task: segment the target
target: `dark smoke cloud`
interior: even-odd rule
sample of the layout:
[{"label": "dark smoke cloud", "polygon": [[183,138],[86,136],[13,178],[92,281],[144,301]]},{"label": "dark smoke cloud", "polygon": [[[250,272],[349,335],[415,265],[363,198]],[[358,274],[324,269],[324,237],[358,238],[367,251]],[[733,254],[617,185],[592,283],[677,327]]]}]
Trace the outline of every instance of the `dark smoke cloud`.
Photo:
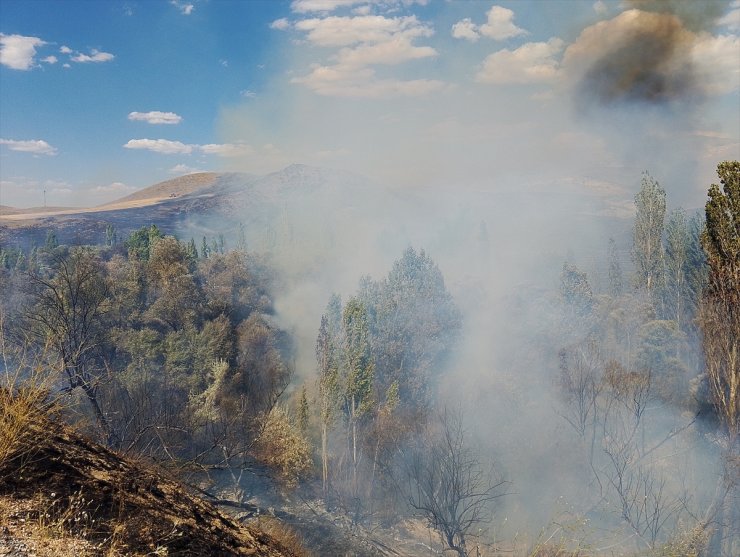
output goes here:
[{"label": "dark smoke cloud", "polygon": [[576,88],[578,101],[589,103],[595,102],[607,105],[626,103],[663,104],[700,98],[703,93],[702,83],[692,58],[692,49],[704,33],[711,30],[729,2],[682,0],[632,0],[628,3],[633,8],[608,21],[603,21],[586,29],[566,55],[566,62],[570,61],[572,67],[577,67]]},{"label": "dark smoke cloud", "polygon": [[628,0],[627,5],[640,11],[676,15],[688,29],[694,32],[711,30],[730,4],[730,0]]}]

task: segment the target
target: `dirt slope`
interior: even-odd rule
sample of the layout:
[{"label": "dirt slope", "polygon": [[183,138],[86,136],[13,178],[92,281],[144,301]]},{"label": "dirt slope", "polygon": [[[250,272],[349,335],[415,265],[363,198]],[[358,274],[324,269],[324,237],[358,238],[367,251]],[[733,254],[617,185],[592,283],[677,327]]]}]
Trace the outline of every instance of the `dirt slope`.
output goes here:
[{"label": "dirt slope", "polygon": [[220,174],[210,172],[197,173],[189,174],[155,184],[138,191],[130,195],[101,206],[105,207],[113,205],[118,206],[122,206],[134,202],[139,202],[145,200],[158,200],[185,195],[206,187],[213,185]]},{"label": "dirt slope", "polygon": [[132,462],[62,426],[44,421],[34,426],[35,447],[23,457],[6,460],[0,467],[0,555],[29,556],[55,555],[60,557],[104,555],[232,556],[278,557],[292,555],[268,535],[241,527],[210,504],[188,493],[185,487],[152,468]]}]

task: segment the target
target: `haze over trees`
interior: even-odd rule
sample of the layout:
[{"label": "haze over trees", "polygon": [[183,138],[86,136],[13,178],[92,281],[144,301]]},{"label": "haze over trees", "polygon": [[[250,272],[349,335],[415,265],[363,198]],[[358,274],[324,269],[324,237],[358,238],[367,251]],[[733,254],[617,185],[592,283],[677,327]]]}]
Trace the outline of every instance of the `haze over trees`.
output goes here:
[{"label": "haze over trees", "polygon": [[[739,478],[740,416],[740,162],[719,164],[719,185],[711,185],[704,213],[667,209],[671,200],[657,179],[643,175],[629,242],[606,241],[596,270],[571,255],[553,270],[554,285],[545,293],[522,287],[524,312],[501,316],[527,347],[506,360],[508,375],[496,374],[496,399],[483,389],[485,370],[470,369],[461,354],[466,335],[486,340],[478,351],[495,351],[502,340],[468,320],[451,293],[440,268],[425,250],[408,246],[380,277],[361,277],[354,292],[331,295],[315,324],[314,363],[298,370],[293,332],[280,320],[274,302],[284,284],[267,259],[247,251],[245,237],[233,251],[228,237],[177,239],[151,224],[122,239],[111,226],[98,246],[59,245],[52,230],[43,245],[27,250],[4,245],[0,251],[0,306],[7,363],[23,353],[35,355],[55,375],[52,390],[74,401],[65,417],[114,449],[147,458],[183,473],[227,477],[231,503],[245,509],[251,492],[245,477],[256,469],[269,475],[283,494],[294,492],[316,504],[310,509],[345,518],[353,530],[387,528],[414,517],[434,532],[442,547],[462,557],[475,554],[586,555],[608,546],[627,556],[734,556],[740,548]],[[549,491],[534,500],[518,495],[536,481],[549,482],[564,509],[526,509],[548,499]],[[547,423],[519,438],[502,424],[526,420],[528,411]],[[465,376],[483,390],[475,402],[462,398],[448,378]],[[539,467],[545,478],[528,477],[525,471]],[[469,297],[482,303],[486,299],[472,288]],[[527,456],[528,462],[517,461],[510,453]],[[487,416],[483,425],[470,416]]]}]

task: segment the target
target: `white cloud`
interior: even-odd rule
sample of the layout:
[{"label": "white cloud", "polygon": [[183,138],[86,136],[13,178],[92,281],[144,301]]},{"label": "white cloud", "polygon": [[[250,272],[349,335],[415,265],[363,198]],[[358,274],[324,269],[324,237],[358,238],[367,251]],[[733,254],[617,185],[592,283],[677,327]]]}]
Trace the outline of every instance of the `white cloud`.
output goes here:
[{"label": "white cloud", "polygon": [[44,58],[40,61],[50,64],[54,64],[58,62],[58,58],[56,56],[51,55],[49,56]]},{"label": "white cloud", "polygon": [[149,112],[130,112],[127,118],[132,121],[142,121],[151,124],[163,124],[174,125],[178,124],[182,121],[182,117],[172,112],[151,111]]},{"label": "white cloud", "polygon": [[370,5],[369,4],[365,4],[357,7],[352,10],[352,13],[356,15],[368,15],[371,13],[372,9]]},{"label": "white cloud", "polygon": [[487,13],[487,22],[479,26],[473,22],[469,17],[455,23],[452,27],[452,36],[455,38],[476,41],[482,36],[501,41],[522,35],[526,35],[527,31],[516,26],[513,22],[515,13],[511,10],[494,4]]},{"label": "white cloud", "polygon": [[480,38],[478,31],[478,27],[470,18],[466,18],[460,21],[459,21],[452,26],[452,37],[459,39],[466,39],[475,42]]},{"label": "white cloud", "polygon": [[415,96],[424,95],[444,88],[445,83],[437,80],[421,79],[414,80],[376,79],[374,70],[367,68],[351,72],[343,70],[339,70],[334,67],[318,66],[307,76],[292,79],[293,83],[303,84],[318,94],[330,96],[362,98],[387,98],[397,96]]},{"label": "white cloud", "polygon": [[184,144],[178,141],[172,141],[164,139],[131,139],[124,146],[124,148],[149,150],[155,152],[165,154],[188,154],[192,153],[194,146]]},{"label": "white cloud", "polygon": [[67,69],[71,68],[71,65],[67,63],[65,63],[64,62],[63,67]]},{"label": "white cloud", "polygon": [[223,157],[236,157],[250,155],[254,153],[253,148],[249,145],[242,143],[208,144],[201,145],[197,144],[185,144],[181,142],[162,139],[131,139],[122,147],[130,149],[136,149],[147,150],[162,154],[190,154],[197,150],[207,155],[213,155]]},{"label": "white cloud", "polygon": [[321,12],[331,12],[338,9],[351,7],[359,4],[363,4],[362,8],[368,7],[374,5],[382,9],[391,10],[398,5],[403,5],[408,6],[413,4],[426,5],[429,0],[294,0],[291,5],[292,11],[298,13]]},{"label": "white cloud", "polygon": [[62,45],[64,46],[60,47],[60,53],[65,54],[70,54],[73,52],[72,49],[67,46]]},{"label": "white cloud", "polygon": [[414,47],[406,37],[398,37],[376,44],[366,44],[353,48],[345,48],[340,51],[337,56],[338,65],[344,69],[360,68],[370,65],[393,65],[416,59],[437,56],[437,51],[429,46]]},{"label": "white cloud", "polygon": [[718,21],[718,25],[722,26],[727,27],[727,29],[733,32],[740,32],[740,2],[733,2],[732,7],[734,8],[725,15]]},{"label": "white cloud", "polygon": [[320,46],[348,46],[360,43],[377,43],[389,40],[399,35],[403,35],[407,38],[428,37],[433,34],[433,30],[428,26],[423,24],[414,16],[397,17],[391,18],[383,16],[369,16],[344,17],[334,16],[301,20],[294,25],[295,29],[307,32],[307,38],[310,42]]},{"label": "white cloud", "polygon": [[247,89],[240,91],[240,95],[245,98],[255,98],[257,97],[257,93],[251,90]]},{"label": "white cloud", "polygon": [[119,194],[132,192],[137,188],[127,185],[121,182],[114,182],[107,185],[100,185],[89,189],[90,192],[95,194],[108,193],[115,193]]},{"label": "white cloud", "polygon": [[349,7],[363,2],[361,0],[294,0],[291,5],[292,12],[303,13],[321,11],[332,11],[338,8],[345,7]]},{"label": "white cloud", "polygon": [[525,30],[516,26],[513,22],[514,16],[514,12],[509,9],[494,5],[487,14],[488,20],[486,24],[480,26],[479,31],[481,35],[498,40],[503,40],[527,34]]},{"label": "white cloud", "polygon": [[194,4],[186,2],[179,0],[170,0],[170,4],[174,6],[184,15],[191,15],[195,8]]},{"label": "white cloud", "polygon": [[594,10],[598,15],[602,15],[606,14],[609,10],[608,6],[607,5],[604,1],[605,0],[597,0],[592,6]]},{"label": "white cloud", "polygon": [[102,52],[96,49],[92,49],[90,55],[79,53],[70,58],[73,62],[82,63],[98,63],[107,62],[113,60],[115,57],[112,53]]},{"label": "white cloud", "polygon": [[0,139],[0,145],[6,145],[10,150],[35,154],[40,154],[52,156],[57,154],[57,149],[43,140],[18,140]]},{"label": "white cloud", "polygon": [[285,18],[281,18],[274,21],[269,25],[271,29],[279,30],[283,31],[289,29],[291,25],[289,21]]},{"label": "white cloud", "polygon": [[389,17],[377,15],[364,15],[355,17],[337,16],[304,19],[294,24],[295,29],[306,33],[307,40],[316,46],[340,48],[329,58],[331,63],[312,64],[310,74],[292,79],[293,83],[301,84],[322,95],[375,98],[424,94],[441,88],[445,85],[438,80],[422,79],[408,80],[389,77],[382,79],[376,78],[375,65],[391,66],[439,55],[433,47],[413,44],[416,39],[433,36],[434,30],[430,26],[419,21],[415,16]]},{"label": "white cloud", "polygon": [[694,68],[701,88],[707,95],[721,95],[736,92],[740,89],[740,37],[731,35],[721,35],[716,37],[707,35],[700,38],[694,45],[691,52],[691,58],[694,63]]},{"label": "white cloud", "polygon": [[226,144],[210,144],[200,145],[199,148],[203,153],[210,155],[217,155],[223,157],[233,157],[244,156],[253,154],[254,151],[252,147],[246,144],[240,143],[232,144],[231,142]]},{"label": "white cloud", "polygon": [[562,50],[565,42],[558,38],[553,38],[546,42],[539,42],[527,43],[514,50],[504,49],[489,55],[484,61],[480,70],[476,76],[476,81],[488,83],[507,84],[517,84],[540,83],[552,81],[558,77],[559,63],[556,57]]},{"label": "white cloud", "polygon": [[39,38],[19,35],[7,35],[0,33],[0,64],[4,65],[12,69],[21,70],[29,70],[35,65],[34,60],[36,53],[36,48],[47,43]]},{"label": "white cloud", "polygon": [[204,171],[201,169],[190,167],[184,164],[178,164],[168,170],[169,173],[172,174],[179,175],[197,173]]}]

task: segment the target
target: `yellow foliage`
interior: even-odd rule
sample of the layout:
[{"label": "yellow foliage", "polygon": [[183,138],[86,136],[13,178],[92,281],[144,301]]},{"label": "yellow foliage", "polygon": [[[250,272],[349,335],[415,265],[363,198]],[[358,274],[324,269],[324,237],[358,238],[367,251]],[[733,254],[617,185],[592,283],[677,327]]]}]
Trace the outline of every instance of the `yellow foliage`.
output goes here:
[{"label": "yellow foliage", "polygon": [[294,488],[300,479],[306,476],[312,468],[312,452],[309,444],[303,436],[299,434],[296,427],[285,410],[276,406],[265,418],[262,430],[255,444],[255,458],[272,469],[279,481],[287,488]]}]

